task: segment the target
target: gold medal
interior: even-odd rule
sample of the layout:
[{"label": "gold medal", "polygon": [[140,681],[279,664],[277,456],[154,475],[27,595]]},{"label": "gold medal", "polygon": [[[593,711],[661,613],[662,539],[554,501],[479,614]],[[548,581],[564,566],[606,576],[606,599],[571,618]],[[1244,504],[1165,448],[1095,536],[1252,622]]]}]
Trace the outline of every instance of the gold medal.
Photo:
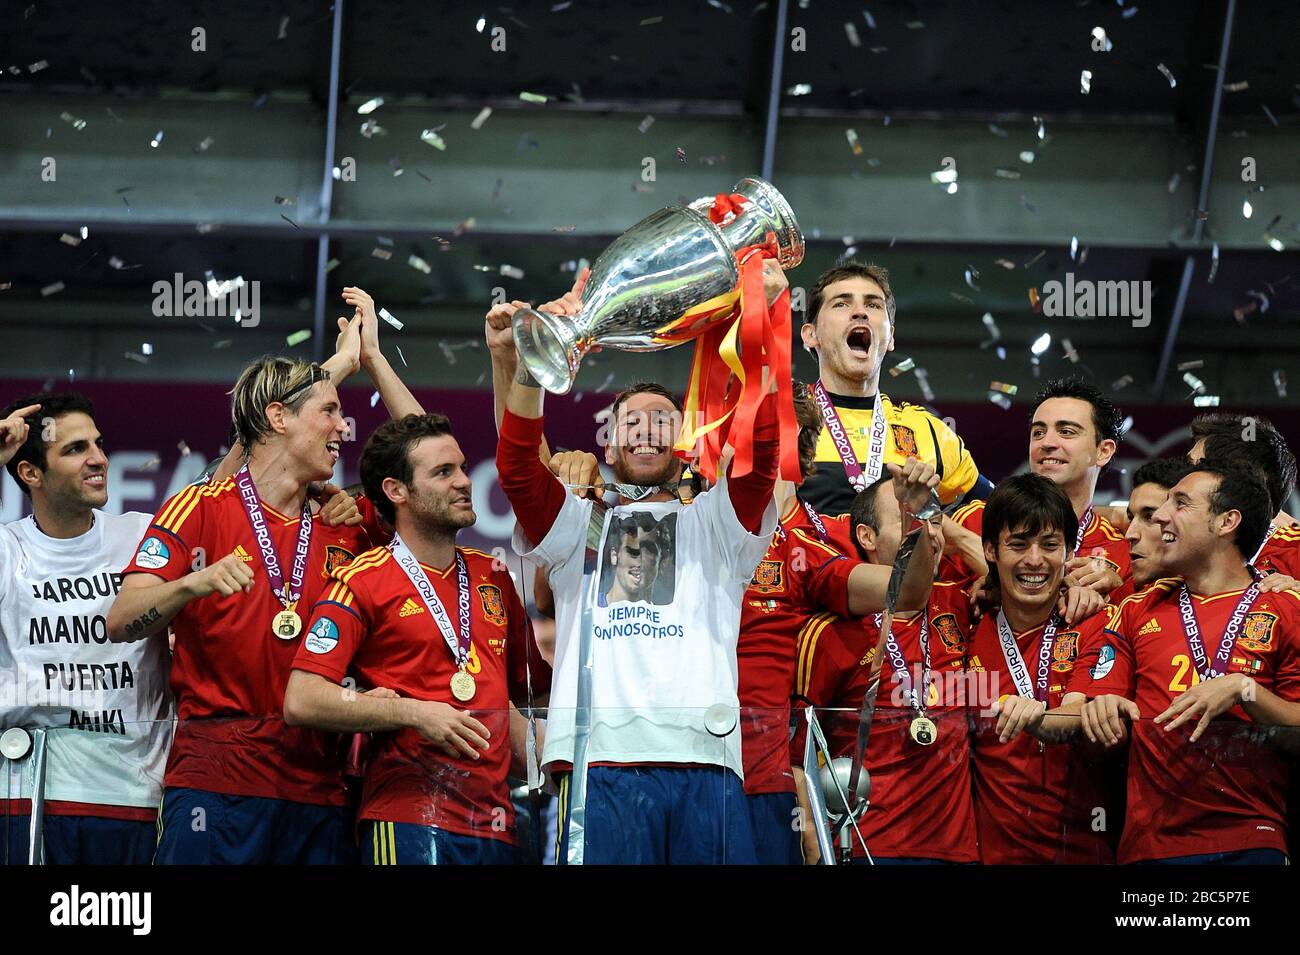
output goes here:
[{"label": "gold medal", "polygon": [[293,610],[287,609],[276,614],[273,622],[272,631],[274,635],[283,640],[290,640],[298,637],[302,629],[302,618]]},{"label": "gold medal", "polygon": [[466,702],[472,699],[476,691],[476,685],[473,676],[461,669],[451,678],[450,685],[453,696],[460,702]]},{"label": "gold medal", "polygon": [[937,728],[934,722],[925,716],[920,714],[911,723],[909,729],[911,737],[918,745],[928,746],[932,744],[937,736]]}]

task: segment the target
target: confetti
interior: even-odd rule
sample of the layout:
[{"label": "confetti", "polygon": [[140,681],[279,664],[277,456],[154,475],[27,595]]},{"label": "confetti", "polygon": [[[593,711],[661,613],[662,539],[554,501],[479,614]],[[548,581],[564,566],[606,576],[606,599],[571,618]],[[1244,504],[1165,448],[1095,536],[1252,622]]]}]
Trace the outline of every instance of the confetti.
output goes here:
[{"label": "confetti", "polygon": [[870,30],[876,30],[877,28],[876,22],[869,10],[863,9],[862,12],[864,20]]},{"label": "confetti", "polygon": [[932,402],[935,400],[935,396],[928,382],[928,374],[924,368],[915,368],[915,375],[922,392],[925,401]]},{"label": "confetti", "polygon": [[572,6],[572,0],[565,0],[565,2],[554,4],[550,7],[551,12],[560,12],[567,9]]},{"label": "confetti", "polygon": [[149,364],[149,357],[140,353],[130,352],[126,352],[123,357],[141,364]]},{"label": "confetti", "polygon": [[1016,269],[1015,263],[1004,258],[999,258],[994,260],[994,263],[1008,271]]},{"label": "confetti", "polygon": [[146,342],[141,344],[141,354],[148,356],[153,356],[153,347],[151,343]]},{"label": "confetti", "polygon": [[312,337],[312,331],[308,329],[302,329],[289,334],[286,338],[286,343],[289,347],[293,347],[306,341]]},{"label": "confetti", "polygon": [[846,130],[846,137],[852,151],[855,156],[860,156],[863,152],[863,148],[860,143],[856,130],[850,128]]},{"label": "confetti", "polygon": [[811,94],[813,88],[811,84],[804,83],[800,83],[789,87],[786,91],[787,95],[794,96],[799,96]]},{"label": "confetti", "polygon": [[1037,288],[1032,287],[1027,290],[1028,297],[1032,311],[1037,315],[1040,311],[1040,297]]},{"label": "confetti", "polygon": [[925,29],[924,21],[914,20],[912,21],[907,21],[905,25],[910,30],[916,30]]},{"label": "confetti", "polygon": [[541,104],[548,102],[549,97],[545,95],[524,91],[519,94],[519,99],[526,102]]},{"label": "confetti", "polygon": [[154,135],[150,143],[151,148],[158,148],[164,137],[164,131],[158,130]]},{"label": "confetti", "polygon": [[399,344],[396,348],[399,358],[402,362],[404,367],[409,367]]},{"label": "confetti", "polygon": [[276,195],[274,198],[276,204],[284,206],[289,205],[294,205],[296,200]]},{"label": "confetti", "polygon": [[386,308],[379,309],[379,317],[395,329],[399,331],[404,328],[404,324],[393,316]]},{"label": "confetti", "polygon": [[81,244],[82,240],[78,237],[64,232],[60,237],[60,241],[65,244],[75,247]]},{"label": "confetti", "polygon": [[1269,119],[1274,127],[1278,127],[1279,123],[1276,117],[1266,104],[1261,104],[1261,108]]},{"label": "confetti", "polygon": [[524,270],[509,264],[502,264],[499,268],[499,274],[515,280],[520,280],[524,278],[525,274]]},{"label": "confetti", "polygon": [[975,283],[979,279],[980,275],[979,271],[972,265],[968,265],[964,272],[964,281],[969,288],[975,291],[982,291]]},{"label": "confetti", "polygon": [[1272,379],[1279,398],[1287,398],[1287,384],[1285,372],[1280,369],[1273,371]]},{"label": "confetti", "polygon": [[1079,360],[1078,352],[1068,339],[1062,339],[1062,346],[1065,358],[1072,363],[1077,364]]},{"label": "confetti", "polygon": [[1017,394],[1018,386],[997,381],[992,381],[989,386],[989,390],[1012,396]]},{"label": "confetti", "polygon": [[453,231],[453,236],[458,237],[474,229],[476,225],[476,218],[470,217],[458,224]]},{"label": "confetti", "polygon": [[283,16],[280,21],[278,34],[277,35],[277,39],[287,39],[287,27],[290,21],[290,16]]},{"label": "confetti", "polygon": [[1122,390],[1134,382],[1134,378],[1130,375],[1125,375],[1111,384],[1112,390],[1117,391]]},{"label": "confetti", "polygon": [[1194,393],[1204,395],[1206,390],[1204,383],[1197,377],[1190,372],[1185,372],[1182,377],[1187,386],[1192,389]]},{"label": "confetti", "polygon": [[1158,63],[1157,68],[1167,79],[1171,88],[1176,88],[1177,82],[1171,71],[1162,63]]},{"label": "confetti", "polygon": [[438,345],[448,365],[452,365],[456,364],[456,358],[454,350],[448,342],[439,340]]},{"label": "confetti", "polygon": [[1021,173],[1017,170],[1001,167],[995,168],[995,176],[1005,179],[1012,180],[1017,180],[1022,177]]},{"label": "confetti", "polygon": [[1036,213],[1037,210],[1035,205],[1029,200],[1025,194],[1021,194],[1020,198],[1022,206],[1030,213]]},{"label": "confetti", "polygon": [[655,116],[647,114],[638,125],[638,131],[643,134],[655,123]]},{"label": "confetti", "polygon": [[954,292],[949,292],[950,297],[959,302],[970,305],[974,305],[974,300],[962,294]]},{"label": "confetti", "polygon": [[1184,372],[1199,369],[1204,366],[1204,360],[1192,360],[1178,363],[1177,368],[1178,372]]},{"label": "confetti", "polygon": [[572,224],[552,226],[552,231],[558,233],[570,233],[576,231],[576,225]]},{"label": "confetti", "polygon": [[1045,255],[1046,251],[1045,249],[1041,251],[1021,267],[1027,269],[1038,262]]},{"label": "confetti", "polygon": [[1219,247],[1217,241],[1212,243],[1210,270],[1207,279],[1208,283],[1212,284],[1216,278],[1220,260]]},{"label": "confetti", "polygon": [[476,131],[482,128],[488,119],[492,114],[492,107],[483,107],[471,123],[471,129]]},{"label": "confetti", "polygon": [[1026,164],[1032,164],[1035,160],[1035,155],[1033,151],[1026,150],[1019,153],[1019,159]]},{"label": "confetti", "polygon": [[370,119],[361,124],[360,131],[363,136],[368,139],[372,138],[377,135],[382,136],[387,135],[387,130],[383,127],[374,119]]},{"label": "confetti", "polygon": [[340,264],[340,260],[336,258],[331,258],[327,263],[325,269],[326,273],[333,271]]},{"label": "confetti", "polygon": [[85,120],[74,116],[65,111],[60,113],[60,118],[64,121],[69,123],[77,130],[83,130],[87,125]]},{"label": "confetti", "polygon": [[1051,337],[1049,333],[1043,333],[1030,346],[1031,353],[1035,356],[1040,356],[1050,347]]},{"label": "confetti", "polygon": [[656,192],[654,184],[644,183],[636,183],[632,186],[634,191],[640,193],[653,193]]},{"label": "confetti", "polygon": [[35,73],[48,68],[49,64],[47,60],[41,60],[29,65],[29,73]]},{"label": "confetti", "polygon": [[287,222],[296,229],[300,228],[296,222],[288,216],[282,213],[280,216],[283,220]]},{"label": "confetti", "polygon": [[12,288],[12,282],[2,282],[0,285],[0,291],[4,291],[8,290]]},{"label": "confetti", "polygon": [[1010,410],[1012,406],[1011,399],[1004,394],[996,392],[989,392],[988,397],[990,402],[1005,410]]},{"label": "confetti", "polygon": [[1193,403],[1195,407],[1218,407],[1220,404],[1220,396],[1215,396],[1206,395],[1193,397]]},{"label": "confetti", "polygon": [[[1227,83],[1223,86],[1224,91],[1233,93],[1247,90],[1250,85],[1248,81],[1238,81],[1240,82]],[[1173,83],[1172,78],[1171,80],[1171,86]]]},{"label": "confetti", "polygon": [[900,362],[900,363],[889,369],[889,374],[895,378],[914,369],[915,365],[914,360],[909,357]]},{"label": "confetti", "polygon": [[1180,173],[1174,172],[1167,184],[1167,190],[1170,195],[1174,194],[1180,182]]},{"label": "confetti", "polygon": [[688,161],[686,151],[681,147],[676,147],[675,156],[684,166]]},{"label": "confetti", "polygon": [[1266,234],[1265,237],[1266,241],[1270,248],[1277,252],[1281,252],[1285,251],[1285,246],[1283,242],[1275,237]]},{"label": "confetti", "polygon": [[987,127],[991,133],[1001,138],[1008,138],[1009,134],[1005,129],[993,123],[988,123]]},{"label": "confetti", "polygon": [[383,105],[384,101],[383,97],[375,97],[360,105],[357,109],[357,113],[361,115],[368,115],[379,107]]},{"label": "confetti", "polygon": [[1259,303],[1252,301],[1243,306],[1239,306],[1233,310],[1234,319],[1240,324],[1244,326],[1246,317],[1256,311]]},{"label": "confetti", "polygon": [[372,408],[376,407],[381,397],[379,392],[376,391],[372,393],[370,400],[370,407]]},{"label": "confetti", "polygon": [[1251,218],[1253,214],[1253,207],[1248,198],[1243,201],[1242,212],[1243,217],[1247,219]]},{"label": "confetti", "polygon": [[1081,71],[1080,78],[1080,87],[1082,95],[1089,95],[1090,91],[1092,76],[1092,72],[1086,69]]},{"label": "confetti", "polygon": [[1036,125],[1036,134],[1039,141],[1041,142],[1046,140],[1046,136],[1045,125],[1043,117],[1037,115],[1033,116],[1033,121]]},{"label": "confetti", "polygon": [[372,249],[372,256],[385,261],[391,259],[392,253],[391,251],[383,248],[376,247]]},{"label": "confetti", "polygon": [[446,151],[446,144],[442,137],[433,129],[423,129],[420,135],[420,140],[441,151]]},{"label": "confetti", "polygon": [[850,45],[856,48],[861,46],[861,41],[855,25],[851,22],[844,22],[844,27]]},{"label": "confetti", "polygon": [[159,457],[155,456],[137,467],[135,470],[142,472],[149,472],[157,469],[161,465],[161,460]]},{"label": "confetti", "polygon": [[233,339],[223,339],[214,343],[213,350],[222,349],[228,347],[233,343]]},{"label": "confetti", "polygon": [[177,447],[182,457],[188,457],[192,453],[190,448],[184,440],[182,440],[177,443]]},{"label": "confetti", "polygon": [[982,322],[991,335],[990,340],[982,344],[982,347],[986,347],[1000,340],[1000,331],[991,313],[987,312],[982,316]]},{"label": "confetti", "polygon": [[1269,297],[1255,290],[1248,290],[1246,293],[1247,297],[1254,299],[1259,303],[1259,311],[1262,315],[1268,311],[1271,303]]},{"label": "confetti", "polygon": [[640,21],[639,26],[645,26],[657,24],[663,22],[664,18],[663,16],[657,16],[655,17],[644,18]]},{"label": "confetti", "polygon": [[41,289],[41,293],[42,297],[48,297],[63,291],[65,287],[65,283],[61,281],[58,281],[49,285],[45,286]]},{"label": "confetti", "polygon": [[956,182],[958,175],[956,168],[952,166],[945,166],[945,168],[931,172],[930,177],[931,184],[946,184]]}]

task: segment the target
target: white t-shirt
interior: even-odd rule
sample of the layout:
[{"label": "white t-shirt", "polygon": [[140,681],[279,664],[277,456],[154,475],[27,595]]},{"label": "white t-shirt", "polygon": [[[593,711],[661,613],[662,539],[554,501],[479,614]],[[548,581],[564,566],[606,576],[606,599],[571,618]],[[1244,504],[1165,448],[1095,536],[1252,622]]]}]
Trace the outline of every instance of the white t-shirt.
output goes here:
[{"label": "white t-shirt", "polygon": [[[55,539],[44,534],[30,517],[0,526],[0,727],[53,727],[47,736],[46,799],[116,806],[155,807],[159,804],[163,772],[171,736],[168,645],[165,632],[130,644],[109,643],[105,618],[121,585],[120,571],[128,565],[153,516],[144,513],[108,514],[96,509],[92,529],[75,539]],[[8,763],[0,782],[0,798],[30,798],[32,761],[28,760]]]},{"label": "white t-shirt", "polygon": [[[598,598],[593,610],[592,728],[587,755],[589,761],[691,763],[727,766],[743,778],[739,725],[721,740],[705,729],[704,712],[719,703],[738,711],[736,654],[742,597],[778,523],[775,503],[768,502],[759,534],[750,534],[737,519],[724,481],[685,507],[678,501],[621,505],[605,514],[597,572]],[[533,548],[517,527],[512,543],[517,554],[545,569],[556,598],[556,652],[543,758],[546,768],[573,758],[584,560],[592,503],[566,492],[564,505],[545,539]]]}]

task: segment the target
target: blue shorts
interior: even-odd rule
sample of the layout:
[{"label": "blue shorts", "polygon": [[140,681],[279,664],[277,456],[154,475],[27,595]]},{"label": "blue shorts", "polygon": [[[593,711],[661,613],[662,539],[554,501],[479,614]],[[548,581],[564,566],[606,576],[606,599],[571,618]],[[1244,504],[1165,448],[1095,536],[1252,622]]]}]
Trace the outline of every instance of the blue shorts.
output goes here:
[{"label": "blue shorts", "polygon": [[313,805],[268,798],[225,795],[195,789],[167,787],[161,807],[155,864],[224,865],[291,864],[296,865],[337,865],[353,863],[356,853],[350,832],[349,813],[346,808]]},{"label": "blue shorts", "polygon": [[[742,781],[734,772],[720,767],[589,767],[585,813],[584,864],[693,865],[757,863]],[[570,772],[557,774],[560,788],[557,858],[562,865],[567,854]]]},{"label": "blue shorts", "polygon": [[801,840],[796,824],[797,799],[794,793],[746,794],[756,861],[761,865],[802,865],[803,859]]},{"label": "blue shorts", "polygon": [[517,861],[516,847],[507,842],[491,838],[463,836],[425,825],[365,820],[360,823],[361,839],[360,861],[364,865],[514,865]]},{"label": "blue shorts", "polygon": [[1138,865],[1288,865],[1289,861],[1285,853],[1276,849],[1259,848],[1255,849],[1174,857],[1139,861]]},{"label": "blue shorts", "polygon": [[[45,815],[43,821],[44,860],[46,865],[148,865],[152,861],[156,836],[156,823],[82,816]],[[25,865],[28,857],[30,816],[4,816],[5,832],[0,848],[0,861],[13,865]]]}]

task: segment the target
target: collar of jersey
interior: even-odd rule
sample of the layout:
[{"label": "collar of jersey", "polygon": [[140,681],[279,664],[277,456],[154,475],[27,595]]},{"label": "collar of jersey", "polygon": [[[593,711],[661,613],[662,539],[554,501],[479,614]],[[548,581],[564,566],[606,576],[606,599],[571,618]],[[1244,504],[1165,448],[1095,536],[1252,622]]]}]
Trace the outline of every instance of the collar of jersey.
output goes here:
[{"label": "collar of jersey", "polygon": [[[866,397],[840,395],[827,390],[827,394],[831,400],[832,406],[845,408],[871,410],[874,406],[876,395],[864,396]],[[886,395],[881,394],[882,404],[890,401]]]}]

